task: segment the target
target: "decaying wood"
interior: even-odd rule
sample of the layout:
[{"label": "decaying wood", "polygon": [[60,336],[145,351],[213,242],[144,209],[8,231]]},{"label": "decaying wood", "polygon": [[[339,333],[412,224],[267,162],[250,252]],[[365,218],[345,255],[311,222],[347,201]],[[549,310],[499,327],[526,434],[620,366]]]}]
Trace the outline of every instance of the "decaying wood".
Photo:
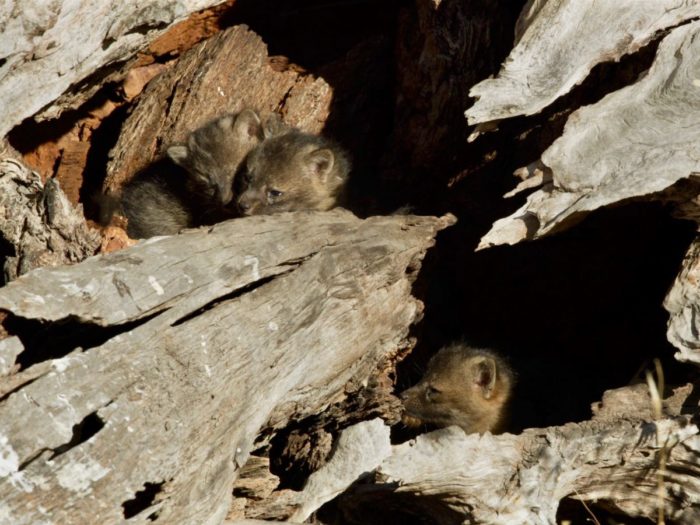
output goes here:
[{"label": "decaying wood", "polygon": [[[543,524],[556,522],[556,514],[561,498],[568,497],[608,504],[631,516],[657,517],[659,486],[659,460],[664,455],[666,466],[663,474],[665,516],[677,523],[694,524],[700,519],[700,434],[696,419],[683,415],[652,421],[641,421],[632,410],[625,418],[616,417],[544,429],[528,429],[520,435],[465,435],[461,429],[453,427],[422,435],[413,441],[394,447],[392,454],[376,469],[374,483],[358,485],[341,497],[341,505],[349,519],[357,523],[400,523],[400,517],[409,514],[426,515],[441,523]],[[641,408],[632,400],[630,406]]]},{"label": "decaying wood", "polygon": [[667,333],[668,340],[680,351],[675,355],[678,360],[700,364],[700,286],[700,240],[696,239],[689,249],[683,262],[681,270],[664,301],[664,306],[670,315]]},{"label": "decaying wood", "polygon": [[56,117],[67,109],[76,107],[89,98],[102,85],[101,80],[118,68],[170,24],[187,16],[192,12],[220,3],[221,0],[150,0],[138,3],[126,2],[51,2],[14,0],[0,5],[0,31],[3,36],[0,45],[0,105],[3,109],[3,118],[0,122],[0,136],[4,136],[10,129],[28,117],[41,118]]},{"label": "decaying wood", "polygon": [[501,244],[513,244],[525,239],[533,239],[562,228],[582,215],[598,208],[627,199],[655,194],[700,171],[700,91],[696,85],[700,74],[700,23],[694,22],[674,29],[661,43],[653,64],[646,76],[637,82],[607,96],[597,103],[580,109],[570,116],[563,135],[541,156],[544,186],[530,195],[525,205],[509,217],[497,221],[490,232],[482,238],[480,248]]},{"label": "decaying wood", "polygon": [[182,141],[186,134],[214,117],[226,112],[239,111],[246,107],[256,108],[264,113],[276,110],[282,113],[286,122],[309,132],[320,132],[328,115],[332,94],[331,88],[325,81],[284,66],[278,67],[268,58],[266,45],[259,36],[244,26],[235,26],[197,45],[183,55],[173,67],[152,81],[141,96],[138,103],[124,125],[118,142],[112,150],[105,187],[114,190],[163,152],[173,142]]},{"label": "decaying wood", "polygon": [[86,226],[81,206],[73,207],[61,190],[57,181],[50,179],[44,187],[39,176],[16,161],[10,159],[0,160],[0,238],[13,249],[4,259],[3,271],[5,280],[9,281],[35,268],[42,266],[54,266],[78,262],[94,253],[100,244],[100,235]]},{"label": "decaying wood", "polygon": [[[94,257],[74,266],[33,271],[0,289],[0,308],[17,317],[47,322],[71,320],[111,328],[105,343],[76,350],[50,361],[50,368],[0,400],[2,478],[0,482],[0,520],[19,524],[37,523],[46,512],[55,523],[121,523],[139,491],[155,488],[156,496],[134,510],[133,523],[220,523],[226,516],[237,471],[246,462],[254,441],[264,426],[269,432],[316,413],[343,398],[346,384],[366,380],[379,363],[409,346],[408,328],[421,313],[421,303],[411,297],[411,281],[436,232],[452,222],[451,218],[396,216],[361,220],[342,210],[326,213],[298,213],[240,219],[170,237],[154,238],[116,253]],[[96,434],[81,437],[79,430],[84,421],[99,422]],[[79,325],[73,325],[76,346],[80,345]]]},{"label": "decaying wood", "polygon": [[584,80],[594,66],[602,62],[617,60],[624,55],[634,52],[651,41],[660,31],[700,16],[700,4],[683,0],[634,0],[595,2],[582,2],[578,0],[530,0],[523,10],[516,32],[516,44],[497,77],[480,82],[470,90],[470,96],[478,98],[477,102],[465,112],[470,124],[478,124],[521,115],[531,115],[537,113]]}]

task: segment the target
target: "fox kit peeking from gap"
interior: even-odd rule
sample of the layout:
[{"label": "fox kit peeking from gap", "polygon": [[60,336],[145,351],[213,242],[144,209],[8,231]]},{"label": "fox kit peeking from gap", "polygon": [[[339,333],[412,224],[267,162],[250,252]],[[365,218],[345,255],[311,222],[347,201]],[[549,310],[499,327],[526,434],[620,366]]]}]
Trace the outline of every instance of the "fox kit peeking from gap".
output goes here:
[{"label": "fox kit peeking from gap", "polygon": [[184,228],[212,223],[230,216],[225,209],[234,199],[233,188],[234,178],[246,155],[265,137],[264,127],[256,111],[248,109],[236,114],[227,114],[211,121],[191,133],[184,144],[176,144],[169,147],[166,153],[168,158],[183,170],[182,172],[163,161],[155,163],[152,168],[127,183],[123,189],[119,205],[122,214],[128,219],[127,230],[129,237],[138,238],[174,234]]},{"label": "fox kit peeking from gap", "polygon": [[237,201],[240,212],[246,215],[270,214],[288,211],[306,210],[325,211],[337,206],[342,203],[350,169],[350,162],[343,149],[323,137],[307,134],[293,129],[285,133],[267,138],[248,155],[245,169],[242,174],[246,188]]},{"label": "fox kit peeking from gap", "polygon": [[405,408],[404,423],[410,425],[425,423],[431,423],[441,427],[452,425],[460,426],[466,433],[502,432],[507,419],[507,408],[514,382],[514,375],[507,363],[496,353],[490,350],[472,348],[462,343],[454,343],[443,348],[431,358],[424,376],[416,385],[406,390],[400,396]]}]

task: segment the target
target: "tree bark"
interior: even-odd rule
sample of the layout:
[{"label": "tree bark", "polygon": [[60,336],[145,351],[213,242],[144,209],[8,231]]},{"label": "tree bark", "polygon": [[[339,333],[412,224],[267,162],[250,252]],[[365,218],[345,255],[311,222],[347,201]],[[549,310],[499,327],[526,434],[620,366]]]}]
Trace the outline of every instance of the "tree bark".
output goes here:
[{"label": "tree bark", "polygon": [[150,82],[122,129],[118,142],[112,151],[105,185],[106,189],[117,190],[122,183],[159,156],[173,142],[182,141],[188,133],[218,115],[251,107],[265,114],[277,110],[287,123],[308,132],[320,132],[327,117],[333,93],[330,87],[323,79],[303,74],[280,61],[268,58],[266,47],[261,38],[244,26],[235,26],[195,46],[183,55],[174,66]]},{"label": "tree bark", "polygon": [[57,181],[51,178],[43,185],[39,176],[15,160],[7,158],[0,161],[0,209],[2,216],[0,223],[0,238],[8,247],[3,266],[4,282],[10,281],[35,268],[46,266],[54,266],[78,262],[95,253],[100,244],[100,235],[86,225],[81,206],[73,207],[61,190]]}]

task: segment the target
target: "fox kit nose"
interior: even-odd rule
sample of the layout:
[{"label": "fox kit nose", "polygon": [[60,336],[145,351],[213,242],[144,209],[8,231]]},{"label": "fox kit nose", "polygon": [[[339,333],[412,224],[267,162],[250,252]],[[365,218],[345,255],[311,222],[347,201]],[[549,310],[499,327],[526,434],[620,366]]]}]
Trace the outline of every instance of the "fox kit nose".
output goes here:
[{"label": "fox kit nose", "polygon": [[241,212],[245,214],[249,211],[251,207],[249,203],[243,200],[239,200],[238,203],[238,207]]}]

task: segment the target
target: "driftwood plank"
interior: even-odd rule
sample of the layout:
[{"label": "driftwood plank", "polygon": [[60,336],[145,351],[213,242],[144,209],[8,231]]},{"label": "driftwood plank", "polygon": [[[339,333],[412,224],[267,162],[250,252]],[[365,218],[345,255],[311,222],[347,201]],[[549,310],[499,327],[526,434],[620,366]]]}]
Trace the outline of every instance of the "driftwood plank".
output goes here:
[{"label": "driftwood plank", "polygon": [[[617,414],[615,418],[591,421],[544,429],[528,429],[520,435],[465,435],[461,429],[453,427],[422,435],[415,440],[398,446],[376,471],[374,485],[359,485],[342,496],[341,504],[348,516],[357,516],[356,523],[382,523],[382,519],[393,513],[427,515],[441,523],[554,524],[560,499],[569,497],[611,505],[631,516],[641,516],[656,519],[659,505],[659,462],[662,454],[666,463],[663,477],[665,516],[677,523],[697,523],[700,518],[700,466],[697,461],[700,450],[700,436],[697,424],[690,416],[678,416],[652,421],[641,421],[631,412],[625,418]],[[376,510],[379,501],[383,510]]]},{"label": "driftwood plank", "polygon": [[[172,23],[185,18],[192,12],[220,3],[222,0],[150,0],[139,2],[58,2],[11,0],[0,4],[0,103],[3,113],[0,123],[0,136],[4,136],[10,129],[28,117],[52,118],[69,108],[75,107],[89,98],[101,85],[99,73],[104,71],[103,77],[119,67]],[[65,103],[55,101],[62,95],[68,95]]]},{"label": "driftwood plank", "polygon": [[[0,457],[4,458],[0,472],[0,521],[30,524],[49,516],[54,523],[118,523],[133,514],[133,523],[220,523],[226,516],[237,471],[246,462],[255,438],[264,426],[272,431],[295,419],[306,417],[343,398],[343,388],[350,380],[361,382],[384,360],[408,345],[408,328],[421,312],[421,303],[411,297],[411,280],[436,232],[453,221],[449,218],[397,216],[361,220],[346,211],[299,213],[236,220],[169,238],[155,238],[114,254],[96,257],[72,267],[37,270],[0,290],[0,303],[15,316],[37,319],[75,318],[109,324],[141,319],[98,346],[74,351],[62,358],[36,364],[43,371],[0,401]],[[144,504],[135,495],[140,491],[154,493]],[[80,431],[88,422],[93,431],[83,436]]]},{"label": "driftwood plank", "polygon": [[523,10],[516,32],[517,43],[496,78],[484,80],[470,89],[470,96],[478,98],[477,102],[465,112],[470,124],[478,124],[521,115],[531,115],[537,113],[585,79],[591,69],[601,62],[617,60],[622,56],[636,51],[650,41],[662,30],[700,16],[700,4],[684,0],[607,0],[600,2],[573,0],[530,0]]},{"label": "driftwood plank", "polygon": [[268,58],[266,46],[260,37],[245,26],[235,26],[195,46],[183,55],[174,66],[150,82],[122,129],[119,140],[112,150],[105,187],[114,190],[163,152],[171,143],[183,140],[188,133],[214,117],[226,112],[234,112],[251,106],[266,113],[276,110],[283,113],[285,122],[309,132],[320,132],[327,117],[332,97],[332,90],[324,80],[272,62]]},{"label": "driftwood plank", "polygon": [[544,186],[528,197],[526,204],[509,217],[497,221],[483,239],[479,247],[502,244],[513,244],[522,240],[536,238],[566,226],[568,222],[600,207],[635,197],[647,196],[661,191],[700,170],[700,90],[697,85],[700,74],[700,23],[695,22],[675,29],[661,42],[653,64],[645,77],[636,83],[610,94],[597,103],[580,109],[570,116],[563,135],[542,155]]}]

